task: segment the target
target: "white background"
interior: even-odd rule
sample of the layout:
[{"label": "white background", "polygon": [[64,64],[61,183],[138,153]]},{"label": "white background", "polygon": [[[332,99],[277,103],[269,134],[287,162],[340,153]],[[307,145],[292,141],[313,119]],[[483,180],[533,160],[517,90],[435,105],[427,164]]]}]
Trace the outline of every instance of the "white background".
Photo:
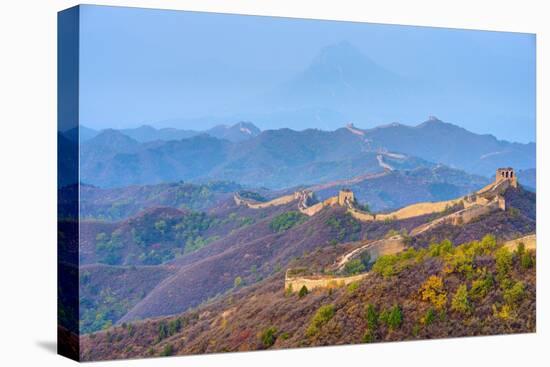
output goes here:
[{"label": "white background", "polygon": [[[56,326],[56,12],[78,3],[73,1],[51,0],[13,0],[1,2],[0,8],[0,229],[0,366],[62,366],[74,363],[55,354]],[[121,5],[281,16],[512,31],[537,33],[537,120],[538,176],[537,323],[537,334],[336,347],[270,352],[260,352],[113,362],[109,365],[162,366],[266,366],[270,365],[305,366],[394,366],[398,364],[432,366],[502,366],[539,365],[548,361],[550,338],[549,278],[547,241],[548,235],[548,173],[541,168],[548,167],[548,129],[545,123],[548,117],[550,60],[549,9],[545,9],[546,0],[532,1],[409,0],[347,1],[264,0],[122,1],[96,1],[97,4]]]}]

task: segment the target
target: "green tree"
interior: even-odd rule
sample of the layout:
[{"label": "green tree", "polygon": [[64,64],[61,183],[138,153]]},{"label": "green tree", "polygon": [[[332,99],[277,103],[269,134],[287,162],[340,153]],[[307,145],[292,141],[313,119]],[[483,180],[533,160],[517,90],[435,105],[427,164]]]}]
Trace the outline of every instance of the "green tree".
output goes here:
[{"label": "green tree", "polygon": [[312,336],[318,333],[319,329],[329,321],[331,320],[335,313],[335,309],[334,305],[330,304],[326,305],[320,307],[315,314],[311,320],[309,325],[306,331],[306,336]]},{"label": "green tree", "polygon": [[159,341],[162,340],[168,336],[168,328],[166,323],[165,322],[161,322],[158,327],[158,339]]},{"label": "green tree", "polygon": [[451,302],[451,309],[460,313],[467,313],[470,311],[471,307],[468,297],[468,293],[467,286],[464,284],[459,286]]},{"label": "green tree", "polygon": [[173,346],[171,344],[166,344],[160,354],[162,356],[171,356],[173,353]]},{"label": "green tree", "polygon": [[497,275],[499,282],[501,282],[508,277],[510,272],[512,268],[513,258],[512,254],[511,254],[506,247],[502,247],[496,251],[495,256]]},{"label": "green tree", "polygon": [[301,298],[307,295],[309,292],[306,286],[304,285],[303,285],[298,293],[299,298]]},{"label": "green tree", "polygon": [[290,211],[281,214],[275,217],[270,223],[270,227],[273,231],[278,232],[286,231],[287,230],[306,221],[307,220],[307,216],[299,212],[295,211]]},{"label": "green tree", "polygon": [[470,290],[470,297],[474,300],[479,300],[485,297],[490,291],[494,284],[493,275],[491,274],[487,274],[480,279],[478,279],[473,281]]},{"label": "green tree", "polygon": [[364,271],[365,271],[366,267],[365,266],[360,259],[355,259],[347,262],[344,267],[344,273],[348,275],[353,275],[358,274]]},{"label": "green tree", "polygon": [[421,323],[427,326],[431,324],[432,324],[435,319],[436,315],[434,308],[430,307],[421,319]]},{"label": "green tree", "polygon": [[513,306],[515,305],[524,298],[525,294],[525,286],[523,282],[519,281],[515,283],[508,289],[504,290],[503,295],[504,300],[508,305]]},{"label": "green tree", "polygon": [[264,330],[261,334],[261,340],[264,347],[267,348],[271,347],[275,342],[277,338],[276,333],[277,335],[277,330],[276,328],[272,326]]},{"label": "green tree", "polygon": [[520,260],[520,264],[522,269],[529,269],[533,267],[534,265],[534,259],[532,255],[528,252],[526,252],[521,256]]},{"label": "green tree", "polygon": [[238,276],[234,279],[234,288],[236,288],[240,287],[243,283],[242,277]]},{"label": "green tree", "polygon": [[365,268],[368,268],[372,260],[371,255],[369,251],[363,251],[360,256],[360,260],[362,264],[363,264]]},{"label": "green tree", "polygon": [[173,335],[177,333],[181,330],[182,324],[181,319],[179,318],[172,320],[168,323],[168,331],[169,335]]},{"label": "green tree", "polygon": [[367,322],[367,328],[372,330],[376,330],[378,327],[378,322],[379,316],[378,312],[376,308],[373,304],[368,304],[366,308],[366,313],[365,317]]},{"label": "green tree", "polygon": [[402,311],[399,305],[395,305],[388,310],[384,310],[380,315],[380,320],[384,322],[388,327],[389,329],[394,330],[400,327],[403,321],[403,316]]},{"label": "green tree", "polygon": [[490,234],[486,234],[481,241],[481,246],[485,254],[487,254],[495,250],[495,249],[497,245],[495,236]]}]

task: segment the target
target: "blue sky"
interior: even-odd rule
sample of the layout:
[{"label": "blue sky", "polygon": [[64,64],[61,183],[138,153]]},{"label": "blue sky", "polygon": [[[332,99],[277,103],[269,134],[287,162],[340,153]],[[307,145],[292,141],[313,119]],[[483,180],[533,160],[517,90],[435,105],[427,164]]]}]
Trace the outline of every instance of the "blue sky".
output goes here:
[{"label": "blue sky", "polygon": [[[253,102],[292,79],[307,68],[324,47],[346,41],[377,64],[403,78],[416,81],[434,91],[433,95],[427,94],[422,107],[413,108],[396,104],[383,114],[367,115],[354,124],[365,128],[394,121],[413,124],[421,123],[431,114],[479,133],[490,133],[504,139],[526,142],[535,140],[535,36],[527,34],[459,30],[327,21],[95,6],[83,6],[81,10],[80,37],[80,124],[97,129],[109,127],[120,128],[149,124],[158,125],[167,120],[176,121],[180,128],[207,128],[216,123],[233,123],[234,116],[253,117],[270,111],[256,111]],[[310,127],[307,123],[280,121],[278,126],[251,120],[261,128],[288,127],[299,129]],[[345,122],[335,121],[329,128],[337,128]]]}]

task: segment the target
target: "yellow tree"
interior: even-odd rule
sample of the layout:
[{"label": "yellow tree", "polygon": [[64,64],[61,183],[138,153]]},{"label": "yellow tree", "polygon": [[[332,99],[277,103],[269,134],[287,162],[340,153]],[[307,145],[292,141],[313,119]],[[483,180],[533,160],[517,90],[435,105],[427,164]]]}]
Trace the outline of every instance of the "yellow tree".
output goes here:
[{"label": "yellow tree", "polygon": [[445,290],[442,278],[434,275],[432,275],[423,283],[419,290],[420,295],[422,300],[425,301],[430,302],[436,310],[440,310],[444,308],[447,302],[447,294]]}]

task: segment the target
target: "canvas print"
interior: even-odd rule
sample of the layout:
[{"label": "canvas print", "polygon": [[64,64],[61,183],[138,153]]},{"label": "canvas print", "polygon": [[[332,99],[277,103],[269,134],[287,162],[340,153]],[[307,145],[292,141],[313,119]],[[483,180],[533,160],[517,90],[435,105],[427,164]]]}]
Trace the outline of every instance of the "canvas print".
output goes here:
[{"label": "canvas print", "polygon": [[88,361],[400,341],[536,332],[536,224],[535,35],[516,33],[85,5],[59,12],[58,233],[59,353],[78,360]]}]

